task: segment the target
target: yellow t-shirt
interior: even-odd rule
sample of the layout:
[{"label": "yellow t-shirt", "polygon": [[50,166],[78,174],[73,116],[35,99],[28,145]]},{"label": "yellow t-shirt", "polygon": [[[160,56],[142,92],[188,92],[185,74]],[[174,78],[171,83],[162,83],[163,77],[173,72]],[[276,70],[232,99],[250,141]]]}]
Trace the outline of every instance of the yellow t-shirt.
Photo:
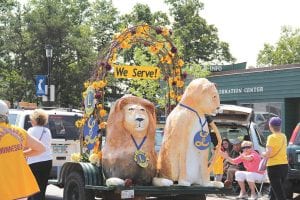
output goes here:
[{"label": "yellow t-shirt", "polygon": [[223,164],[224,158],[222,156],[218,155],[217,156],[215,162],[213,166],[213,173],[214,175],[223,174],[224,172],[224,168],[223,170],[224,165]]},{"label": "yellow t-shirt", "polygon": [[26,143],[27,139],[27,135],[26,131],[22,129],[15,126],[10,125],[1,122],[0,125],[0,200],[12,200],[24,197],[27,197],[40,191],[35,178],[26,162],[26,160],[23,153],[23,149]]},{"label": "yellow t-shirt", "polygon": [[281,133],[280,134],[276,134],[272,133],[274,134],[269,135],[267,139],[267,143],[266,146],[272,148],[272,153],[269,159],[268,158],[267,166],[271,166],[275,165],[286,164],[288,163],[287,156],[286,147],[287,149],[287,140],[285,134]]}]

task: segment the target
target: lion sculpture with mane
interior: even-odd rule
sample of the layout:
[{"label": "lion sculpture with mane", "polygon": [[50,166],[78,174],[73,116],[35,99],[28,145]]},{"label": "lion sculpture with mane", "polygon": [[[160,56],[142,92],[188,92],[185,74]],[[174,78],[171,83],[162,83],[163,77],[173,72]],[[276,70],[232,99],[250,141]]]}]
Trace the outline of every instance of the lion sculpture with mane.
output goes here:
[{"label": "lion sculpture with mane", "polygon": [[116,101],[109,114],[107,124],[106,141],[102,151],[103,155],[102,157],[103,171],[106,178],[106,185],[124,185],[124,181],[128,180],[132,183],[138,185],[147,185],[151,184],[152,180],[156,173],[156,166],[157,158],[155,150],[155,139],[156,117],[154,104],[149,101],[142,98],[130,95],[126,95]]},{"label": "lion sculpture with mane", "polygon": [[[163,139],[158,159],[158,163],[159,177],[155,177],[153,180],[153,184],[159,186],[167,186],[171,185],[176,181],[178,185],[189,186],[193,184],[203,186],[223,187],[223,182],[210,181],[210,171],[208,165],[208,161],[210,138],[207,122],[205,116],[206,114],[210,115],[215,113],[220,104],[219,95],[214,83],[211,82],[204,78],[200,78],[192,81],[186,89],[180,102],[169,115],[166,122]],[[219,146],[221,143],[221,137],[216,128],[218,142]]]}]

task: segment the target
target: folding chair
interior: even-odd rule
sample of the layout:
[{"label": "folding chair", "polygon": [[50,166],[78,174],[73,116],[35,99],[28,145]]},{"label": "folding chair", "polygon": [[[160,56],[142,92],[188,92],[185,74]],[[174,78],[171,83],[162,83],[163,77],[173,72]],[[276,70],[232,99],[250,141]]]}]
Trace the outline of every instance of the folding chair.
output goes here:
[{"label": "folding chair", "polygon": [[[257,193],[258,198],[262,197],[264,192],[263,190],[264,186],[265,185],[270,183],[267,173],[267,171],[265,171],[264,174],[263,178],[259,181],[254,182],[256,183],[255,185],[255,189]],[[259,185],[259,189],[258,187]],[[267,192],[269,192],[268,190]]]}]

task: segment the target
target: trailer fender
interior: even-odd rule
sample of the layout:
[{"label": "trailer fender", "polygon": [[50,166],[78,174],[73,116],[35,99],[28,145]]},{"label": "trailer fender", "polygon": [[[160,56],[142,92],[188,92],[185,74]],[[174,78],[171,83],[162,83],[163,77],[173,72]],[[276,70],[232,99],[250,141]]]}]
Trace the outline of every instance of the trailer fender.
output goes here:
[{"label": "trailer fender", "polygon": [[103,180],[102,171],[101,167],[98,167],[90,163],[80,162],[66,162],[62,167],[60,174],[58,178],[58,184],[63,187],[65,185],[66,181],[66,179],[70,173],[75,171],[79,174],[84,177],[84,184],[87,185],[93,185],[98,186],[103,184]]}]

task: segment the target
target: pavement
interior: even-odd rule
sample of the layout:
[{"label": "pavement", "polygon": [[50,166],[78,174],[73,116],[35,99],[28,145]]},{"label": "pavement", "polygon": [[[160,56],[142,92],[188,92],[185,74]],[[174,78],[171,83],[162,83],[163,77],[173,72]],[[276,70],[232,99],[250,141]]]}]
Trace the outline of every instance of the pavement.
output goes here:
[{"label": "pavement", "polygon": [[[52,185],[48,185],[46,192],[46,200],[62,200],[63,198],[63,189],[60,188],[56,186]],[[238,195],[238,194],[233,195],[229,195],[223,196],[215,194],[208,194],[206,200],[219,200],[224,199],[235,200]],[[258,198],[258,200],[267,200],[269,199],[267,195],[268,194],[264,194],[264,195]],[[295,194],[294,196],[294,200],[300,200],[300,196],[299,194]]]}]

